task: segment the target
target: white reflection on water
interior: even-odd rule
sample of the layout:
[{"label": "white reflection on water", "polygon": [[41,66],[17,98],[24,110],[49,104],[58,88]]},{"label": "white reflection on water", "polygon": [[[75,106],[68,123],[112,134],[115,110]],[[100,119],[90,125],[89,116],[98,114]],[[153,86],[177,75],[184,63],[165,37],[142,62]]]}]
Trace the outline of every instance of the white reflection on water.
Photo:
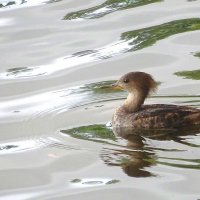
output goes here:
[{"label": "white reflection on water", "polygon": [[[96,11],[90,12],[85,14],[84,17],[85,18],[87,19],[88,18],[90,19],[91,18],[99,16],[97,15],[102,16],[104,13],[107,14],[111,12],[117,11],[119,8],[124,6],[124,8],[127,4],[126,2],[122,2],[120,3],[115,3],[115,6],[117,7],[113,7],[112,4],[107,6],[105,6],[95,10]],[[80,19],[82,18],[74,18],[76,19],[71,19],[73,20]]]},{"label": "white reflection on water", "polygon": [[84,102],[84,99],[88,96],[89,92],[83,93],[81,93],[80,87],[72,87],[74,88],[69,88],[67,89],[48,92],[22,98],[4,101],[0,102],[0,120],[1,122],[6,121],[19,121],[25,119],[27,119],[27,116],[31,116],[35,114],[41,114],[45,112],[49,112],[54,111],[62,107],[62,109],[66,109],[74,106],[80,104],[78,103]]},{"label": "white reflection on water", "polygon": [[[62,112],[65,112],[71,109],[96,103],[102,103],[107,101],[120,100],[126,97],[126,93],[122,92],[113,92],[112,90],[105,90],[106,86],[102,84],[107,84],[108,89],[110,83],[100,82],[98,83],[94,83],[72,87],[63,89],[40,93],[34,95],[30,95],[26,97],[16,97],[8,100],[0,101],[0,123],[3,123],[25,121],[38,117],[42,117],[49,114],[53,113],[58,114]],[[162,103],[172,103],[184,105],[190,105],[199,108],[199,96],[171,96],[169,101],[169,96],[156,96],[157,99],[153,98],[148,100],[148,103],[155,103],[159,102]]]},{"label": "white reflection on water", "polygon": [[14,20],[10,18],[4,18],[0,19],[0,27],[3,26],[8,26],[12,25]]},{"label": "white reflection on water", "polygon": [[15,8],[27,7],[31,6],[35,6],[39,5],[44,4],[49,1],[45,0],[1,0],[0,2],[4,7],[2,8],[6,9]]},{"label": "white reflection on water", "polygon": [[[74,147],[72,147],[63,143],[59,140],[57,138],[41,136],[39,137],[35,137],[28,139],[14,141],[12,142],[0,143],[0,155],[4,155],[17,153],[21,153],[26,152],[31,150],[35,150],[47,147],[54,148],[52,147],[63,149],[74,149],[78,150]],[[57,155],[53,153],[49,153],[48,156],[50,158],[58,158],[58,155]]]},{"label": "white reflection on water", "polygon": [[27,152],[25,151],[41,148],[41,146],[45,146],[45,142],[44,144],[41,140],[41,137],[39,140],[35,138],[32,139],[24,140],[23,140],[11,142],[5,143],[1,143],[0,146],[0,155],[9,154],[24,152]]},{"label": "white reflection on water", "polygon": [[9,154],[11,154],[21,152],[27,152],[25,151],[30,150],[36,149],[38,148],[37,141],[35,140],[26,140],[22,141],[12,142],[0,144],[0,155]]},{"label": "white reflection on water", "polygon": [[76,53],[68,56],[66,57],[56,59],[52,64],[36,66],[37,67],[29,66],[31,67],[21,68],[14,68],[0,74],[0,79],[22,79],[41,76],[48,75],[65,69],[84,64],[103,59],[107,59],[129,50],[134,46],[130,45],[130,43],[134,41],[136,38],[127,41],[123,40],[118,41],[104,47],[98,49],[85,51]]},{"label": "white reflection on water", "polygon": [[39,195],[37,194],[40,192],[37,192],[28,194],[27,193],[23,194],[12,194],[5,196],[4,196],[1,198],[0,196],[0,200],[2,199],[3,200],[12,200],[10,199],[19,200],[26,200],[32,198]]},{"label": "white reflection on water", "polygon": [[118,180],[114,180],[106,178],[87,178],[85,179],[75,179],[71,181],[73,185],[73,187],[83,188],[87,187],[91,187],[104,186],[110,184],[116,183],[120,182]]}]

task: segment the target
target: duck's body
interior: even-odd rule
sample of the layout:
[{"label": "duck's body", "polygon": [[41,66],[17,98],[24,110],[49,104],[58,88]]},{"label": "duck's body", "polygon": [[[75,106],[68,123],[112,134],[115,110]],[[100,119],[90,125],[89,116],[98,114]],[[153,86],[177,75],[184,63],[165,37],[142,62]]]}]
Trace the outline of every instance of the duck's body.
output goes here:
[{"label": "duck's body", "polygon": [[139,111],[132,113],[127,112],[125,108],[122,106],[116,109],[114,113],[112,121],[112,125],[115,127],[132,127],[136,129],[163,129],[180,128],[187,127],[195,125],[200,125],[200,110],[197,109],[184,106],[171,105],[161,104],[155,104],[151,105],[143,105]]},{"label": "duck's body", "polygon": [[145,98],[149,95],[151,91],[154,91],[157,85],[153,78],[150,75],[143,72],[133,72],[126,74],[118,81],[116,85],[120,87],[129,91],[129,95],[123,105],[116,109],[113,115],[112,124],[113,127],[131,127],[137,129],[168,129],[175,128],[190,127],[200,125],[200,110],[194,108],[183,106],[171,105],[163,104],[143,105]]}]

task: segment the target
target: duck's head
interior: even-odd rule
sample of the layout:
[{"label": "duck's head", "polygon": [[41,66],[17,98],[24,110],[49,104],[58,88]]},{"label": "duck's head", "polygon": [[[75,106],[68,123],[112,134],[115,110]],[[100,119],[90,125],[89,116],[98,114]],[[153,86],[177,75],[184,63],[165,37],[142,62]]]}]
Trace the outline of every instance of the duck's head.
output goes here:
[{"label": "duck's head", "polygon": [[113,83],[113,87],[118,88],[122,88],[120,89],[126,90],[130,93],[132,93],[137,92],[135,91],[141,92],[146,96],[150,94],[148,93],[154,92],[156,89],[158,84],[157,83],[152,77],[150,74],[143,72],[129,72],[121,77],[114,85]]}]

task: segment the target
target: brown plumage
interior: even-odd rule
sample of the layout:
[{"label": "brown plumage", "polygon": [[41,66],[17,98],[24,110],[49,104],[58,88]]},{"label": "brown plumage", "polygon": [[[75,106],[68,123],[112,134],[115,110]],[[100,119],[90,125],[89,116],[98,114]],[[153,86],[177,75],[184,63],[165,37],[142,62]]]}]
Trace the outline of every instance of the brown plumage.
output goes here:
[{"label": "brown plumage", "polygon": [[126,74],[119,79],[116,84],[112,85],[115,87],[119,87],[128,91],[129,92],[128,96],[123,105],[116,109],[113,115],[112,123],[113,127],[132,127],[138,129],[154,129],[177,128],[190,127],[196,125],[200,125],[200,110],[193,108],[185,106],[170,105],[164,104],[143,105],[144,101],[145,101],[146,97],[156,90],[157,84],[150,74],[142,72],[131,72]]}]

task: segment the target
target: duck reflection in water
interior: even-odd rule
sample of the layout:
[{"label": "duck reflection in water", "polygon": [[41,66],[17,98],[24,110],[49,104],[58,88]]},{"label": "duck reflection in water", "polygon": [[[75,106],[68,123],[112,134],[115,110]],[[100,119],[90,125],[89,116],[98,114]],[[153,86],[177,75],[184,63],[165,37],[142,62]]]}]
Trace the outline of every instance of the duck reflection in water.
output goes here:
[{"label": "duck reflection in water", "polygon": [[174,142],[190,146],[194,146],[194,144],[187,142],[183,136],[194,135],[200,133],[200,128],[195,127],[194,129],[179,129],[147,130],[135,129],[128,127],[113,127],[113,131],[116,136],[122,138],[126,140],[126,148],[124,149],[119,148],[115,149],[107,149],[103,154],[102,152],[101,157],[107,165],[112,166],[120,166],[127,175],[133,177],[145,177],[156,176],[155,172],[151,172],[151,167],[156,165],[159,161],[159,157],[156,153],[157,150],[162,151],[168,151],[166,147],[161,148],[157,148],[153,146],[147,142],[148,139],[152,140],[163,141],[174,141]]}]

